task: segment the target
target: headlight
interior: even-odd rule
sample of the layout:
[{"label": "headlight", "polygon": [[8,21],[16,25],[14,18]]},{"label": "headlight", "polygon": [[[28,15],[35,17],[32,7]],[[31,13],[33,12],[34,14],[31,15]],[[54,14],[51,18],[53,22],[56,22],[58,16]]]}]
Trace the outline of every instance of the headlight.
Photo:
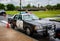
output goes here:
[{"label": "headlight", "polygon": [[42,30],[44,28],[41,26],[35,26],[35,30]]},{"label": "headlight", "polygon": [[56,29],[56,25],[52,25],[52,29],[55,30]]},{"label": "headlight", "polygon": [[54,29],[54,25],[52,25],[52,29]]},{"label": "headlight", "polygon": [[49,30],[53,30],[54,29],[54,25],[48,25],[47,28]]}]

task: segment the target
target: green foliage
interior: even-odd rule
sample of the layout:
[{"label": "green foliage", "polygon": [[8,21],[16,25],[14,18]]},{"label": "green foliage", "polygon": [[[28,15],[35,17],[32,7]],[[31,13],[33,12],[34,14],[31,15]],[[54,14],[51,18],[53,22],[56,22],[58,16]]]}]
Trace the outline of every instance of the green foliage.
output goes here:
[{"label": "green foliage", "polygon": [[53,10],[53,6],[49,5],[48,5],[45,7],[49,10]]},{"label": "green foliage", "polygon": [[27,8],[31,8],[31,5],[29,4],[25,7]]},{"label": "green foliage", "polygon": [[55,9],[57,8],[55,4],[53,7],[53,10],[57,10]]},{"label": "green foliage", "polygon": [[15,7],[16,11],[17,10],[21,8],[18,6]]},{"label": "green foliage", "polygon": [[5,7],[7,7],[7,10],[15,10],[15,6],[13,4],[9,4]]},{"label": "green foliage", "polygon": [[0,3],[0,9],[5,9],[5,5]]},{"label": "green foliage", "polygon": [[[0,3],[0,9],[5,9],[9,10],[13,11],[11,10],[17,10],[21,8],[19,6],[15,6],[12,4],[7,4],[5,7],[5,5]],[[38,7],[43,9],[43,8],[47,8],[49,10],[60,10],[60,4],[52,5],[48,5],[44,7],[42,6],[39,7],[39,3],[38,6]],[[31,4],[26,5],[28,6],[23,6],[22,8],[30,9],[31,8],[37,8],[37,7],[33,5],[32,7]]]},{"label": "green foliage", "polygon": [[37,7],[33,5],[32,8],[36,8]]},{"label": "green foliage", "polygon": [[58,4],[51,6],[52,5],[48,5],[45,7],[49,10],[60,10],[60,4]]},{"label": "green foliage", "polygon": [[57,9],[60,9],[60,4],[57,4]]},{"label": "green foliage", "polygon": [[38,8],[34,5],[31,6],[29,3],[27,6],[23,6],[23,8]]}]

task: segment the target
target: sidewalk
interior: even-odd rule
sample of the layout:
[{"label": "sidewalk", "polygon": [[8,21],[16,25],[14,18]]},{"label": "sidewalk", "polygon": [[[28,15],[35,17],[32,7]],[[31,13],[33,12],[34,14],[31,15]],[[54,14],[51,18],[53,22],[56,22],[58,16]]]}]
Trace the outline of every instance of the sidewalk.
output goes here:
[{"label": "sidewalk", "polygon": [[34,39],[20,32],[18,32],[14,30],[3,27],[0,27],[0,41],[38,41]]}]

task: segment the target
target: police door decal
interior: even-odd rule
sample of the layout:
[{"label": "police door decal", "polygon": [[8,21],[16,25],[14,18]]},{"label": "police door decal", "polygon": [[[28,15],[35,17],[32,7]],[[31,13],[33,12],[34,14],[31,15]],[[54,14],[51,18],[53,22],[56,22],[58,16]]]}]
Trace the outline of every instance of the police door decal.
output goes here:
[{"label": "police door decal", "polygon": [[16,24],[19,29],[23,29],[23,21],[21,20],[17,20],[17,23]]}]

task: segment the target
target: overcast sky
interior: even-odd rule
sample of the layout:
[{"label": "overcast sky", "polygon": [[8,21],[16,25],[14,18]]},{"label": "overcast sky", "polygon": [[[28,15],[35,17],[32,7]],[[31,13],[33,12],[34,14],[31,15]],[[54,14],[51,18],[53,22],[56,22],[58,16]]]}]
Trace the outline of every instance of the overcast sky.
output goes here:
[{"label": "overcast sky", "polygon": [[[58,3],[60,3],[60,0],[22,0],[22,5],[24,6],[28,4],[34,5],[37,6],[37,4],[40,4],[40,6],[44,6],[48,4],[49,1],[49,4],[54,5]],[[19,0],[0,0],[0,3],[8,4],[12,4],[11,3],[15,5],[15,6],[19,6],[19,2],[20,4]]]}]

